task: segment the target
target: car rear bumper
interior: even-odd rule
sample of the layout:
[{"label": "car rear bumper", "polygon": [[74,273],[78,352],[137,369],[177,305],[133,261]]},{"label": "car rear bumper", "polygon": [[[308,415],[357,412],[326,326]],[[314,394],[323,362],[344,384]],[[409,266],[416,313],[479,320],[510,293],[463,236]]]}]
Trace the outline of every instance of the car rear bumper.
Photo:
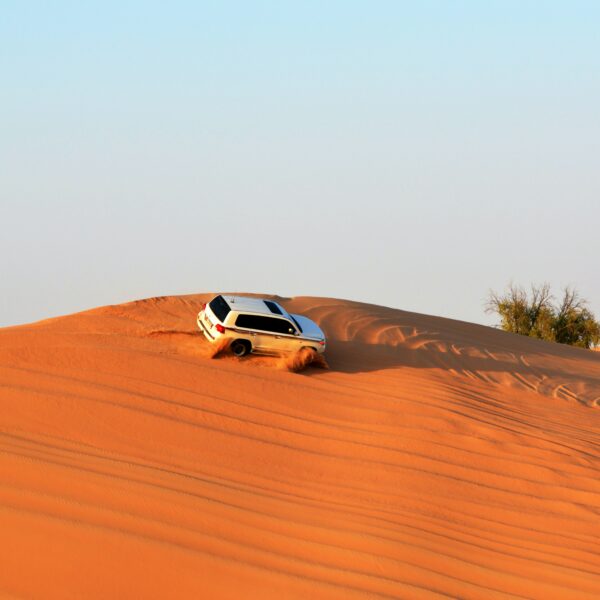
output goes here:
[{"label": "car rear bumper", "polygon": [[197,323],[200,329],[204,334],[206,338],[210,341],[214,341],[216,337],[212,335],[209,331],[205,324],[202,320],[199,313],[197,317]]}]

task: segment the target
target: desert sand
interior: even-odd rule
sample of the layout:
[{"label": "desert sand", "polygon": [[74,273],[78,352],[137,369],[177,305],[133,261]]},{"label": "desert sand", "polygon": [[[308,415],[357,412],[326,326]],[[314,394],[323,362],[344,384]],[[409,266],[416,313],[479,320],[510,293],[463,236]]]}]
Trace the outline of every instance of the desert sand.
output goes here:
[{"label": "desert sand", "polygon": [[342,300],[302,297],[280,300],[289,310],[313,317],[327,333],[329,370],[310,368],[300,373],[287,372],[274,357],[209,357],[209,345],[196,330],[195,315],[208,294],[149,299],[0,330],[0,598],[273,598],[600,598],[600,354],[525,338],[477,325]]}]

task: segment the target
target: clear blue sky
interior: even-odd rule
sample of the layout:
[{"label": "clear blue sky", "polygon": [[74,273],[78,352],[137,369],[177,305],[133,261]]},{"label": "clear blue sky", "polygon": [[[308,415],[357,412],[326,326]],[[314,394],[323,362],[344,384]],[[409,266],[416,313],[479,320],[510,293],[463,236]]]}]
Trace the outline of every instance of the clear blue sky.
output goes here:
[{"label": "clear blue sky", "polygon": [[14,324],[148,296],[218,290],[343,297],[488,324],[482,305],[489,288],[502,289],[508,281],[576,285],[600,317],[600,2],[513,1],[162,2],[2,1],[0,11],[0,325]]}]

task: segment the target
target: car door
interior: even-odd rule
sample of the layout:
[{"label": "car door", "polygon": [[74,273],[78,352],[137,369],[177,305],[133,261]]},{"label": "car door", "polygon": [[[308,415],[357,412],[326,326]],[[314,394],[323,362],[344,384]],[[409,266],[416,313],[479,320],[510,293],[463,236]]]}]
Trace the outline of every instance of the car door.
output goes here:
[{"label": "car door", "polygon": [[274,337],[271,343],[277,352],[290,352],[299,349],[301,344],[297,334],[298,333],[296,327],[291,322],[284,318],[274,318],[273,320]]},{"label": "car door", "polygon": [[287,319],[265,316],[256,316],[256,323],[257,332],[256,341],[257,349],[263,352],[270,353],[275,353],[286,352],[294,349],[297,344],[297,338],[294,334],[295,328]]}]

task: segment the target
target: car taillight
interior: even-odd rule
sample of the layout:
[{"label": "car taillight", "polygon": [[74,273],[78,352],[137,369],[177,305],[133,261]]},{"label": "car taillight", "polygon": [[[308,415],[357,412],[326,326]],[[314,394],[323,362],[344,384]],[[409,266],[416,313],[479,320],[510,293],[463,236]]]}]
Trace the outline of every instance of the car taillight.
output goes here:
[{"label": "car taillight", "polygon": [[225,328],[224,326],[220,324],[216,324],[216,330],[221,334],[225,332]]},{"label": "car taillight", "polygon": [[207,305],[205,302],[202,306],[202,309],[200,310],[205,311]]},{"label": "car taillight", "polygon": [[319,341],[319,344],[323,346],[324,346],[326,342],[324,341],[326,340],[323,340]]}]

